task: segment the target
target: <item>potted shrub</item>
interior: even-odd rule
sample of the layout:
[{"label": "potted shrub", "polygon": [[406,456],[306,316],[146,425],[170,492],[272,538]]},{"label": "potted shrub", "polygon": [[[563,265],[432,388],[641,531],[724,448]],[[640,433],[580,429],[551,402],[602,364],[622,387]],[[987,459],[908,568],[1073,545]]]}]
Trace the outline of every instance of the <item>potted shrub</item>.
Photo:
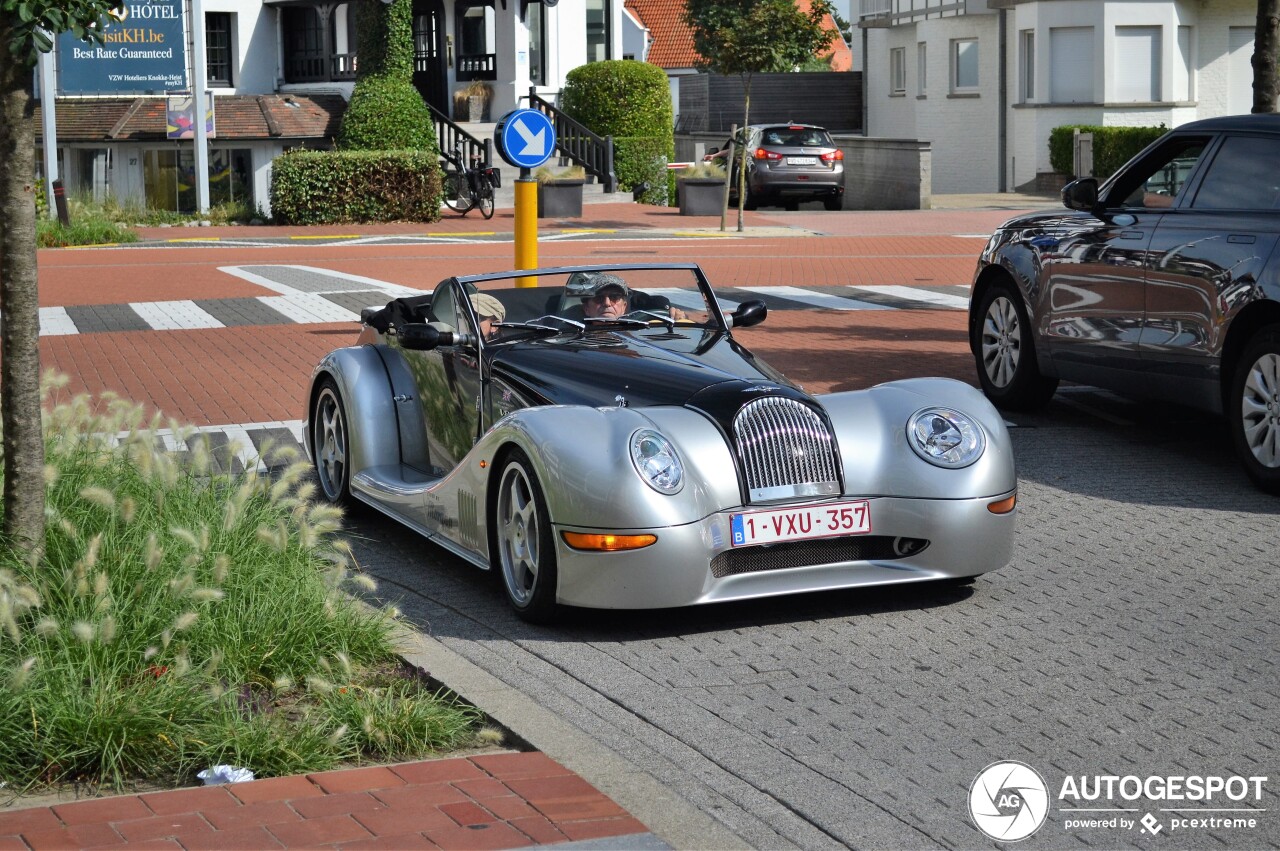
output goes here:
[{"label": "potted shrub", "polygon": [[454,92],[454,111],[456,120],[477,123],[487,121],[489,116],[489,106],[493,96],[493,87],[488,83],[481,80],[473,80],[466,86]]},{"label": "potted shrub", "polygon": [[682,215],[697,216],[718,216],[724,208],[725,171],[718,163],[704,162],[676,172],[677,200]]},{"label": "potted shrub", "polygon": [[534,177],[538,182],[537,205],[537,217],[542,218],[578,218],[582,217],[583,187],[586,182],[586,175],[583,167],[576,165],[561,169],[555,169],[544,166],[535,170]]}]

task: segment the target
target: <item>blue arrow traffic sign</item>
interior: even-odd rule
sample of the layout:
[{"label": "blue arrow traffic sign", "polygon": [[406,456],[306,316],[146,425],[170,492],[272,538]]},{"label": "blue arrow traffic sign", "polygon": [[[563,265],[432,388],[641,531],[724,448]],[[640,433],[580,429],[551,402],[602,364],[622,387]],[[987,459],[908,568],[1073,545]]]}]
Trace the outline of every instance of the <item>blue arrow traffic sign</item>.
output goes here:
[{"label": "blue arrow traffic sign", "polygon": [[505,115],[495,128],[495,142],[499,155],[510,165],[521,168],[535,168],[545,162],[554,151],[556,138],[554,126],[548,117],[540,111],[531,109],[518,109]]}]

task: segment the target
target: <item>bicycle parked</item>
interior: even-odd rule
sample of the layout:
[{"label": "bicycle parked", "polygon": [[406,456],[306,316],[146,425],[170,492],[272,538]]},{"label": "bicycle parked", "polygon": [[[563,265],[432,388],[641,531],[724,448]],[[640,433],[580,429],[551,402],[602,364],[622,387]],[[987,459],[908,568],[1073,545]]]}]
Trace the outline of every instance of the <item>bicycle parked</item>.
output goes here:
[{"label": "bicycle parked", "polygon": [[482,156],[472,155],[469,166],[465,165],[460,147],[455,147],[452,156],[445,155],[445,159],[453,165],[454,169],[446,172],[443,181],[444,204],[464,217],[470,210],[478,207],[485,219],[493,218],[495,207],[494,190],[500,186],[500,174],[497,168],[483,166]]}]

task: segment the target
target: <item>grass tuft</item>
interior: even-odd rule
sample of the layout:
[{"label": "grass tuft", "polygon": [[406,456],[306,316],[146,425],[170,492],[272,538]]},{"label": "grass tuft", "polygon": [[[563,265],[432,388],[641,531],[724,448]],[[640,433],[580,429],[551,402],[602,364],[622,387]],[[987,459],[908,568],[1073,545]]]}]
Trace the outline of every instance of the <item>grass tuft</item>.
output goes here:
[{"label": "grass tuft", "polygon": [[[353,570],[349,547],[333,538],[342,516],[329,505],[313,505],[307,465],[291,463],[274,482],[255,477],[212,474],[207,443],[192,437],[187,462],[161,451],[154,431],[161,419],[145,419],[140,407],[115,397],[51,399],[46,408],[47,535],[43,561],[32,567],[9,548],[0,547],[0,780],[14,789],[72,781],[114,788],[142,779],[161,784],[191,782],[196,772],[216,763],[248,767],[259,777],[323,770],[348,762],[412,758],[474,743],[480,719],[475,711],[424,689],[419,681],[385,674],[397,663],[392,644],[397,614],[358,605],[344,589],[365,587],[367,578]],[[44,381],[47,392],[57,394],[65,382],[55,377]]]}]

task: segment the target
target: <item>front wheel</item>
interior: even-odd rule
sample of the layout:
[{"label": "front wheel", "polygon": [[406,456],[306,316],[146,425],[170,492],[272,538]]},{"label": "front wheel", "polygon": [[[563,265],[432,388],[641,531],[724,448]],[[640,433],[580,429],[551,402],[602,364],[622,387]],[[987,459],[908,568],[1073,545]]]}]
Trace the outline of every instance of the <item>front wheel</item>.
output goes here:
[{"label": "front wheel", "polygon": [[1030,410],[1043,406],[1054,395],[1059,380],[1040,374],[1029,320],[1020,299],[1012,290],[1004,286],[994,286],[987,290],[978,305],[975,321],[971,321],[971,348],[974,354],[981,385],[986,396],[998,407],[1015,410]]},{"label": "front wheel", "polygon": [[488,179],[481,177],[478,193],[478,205],[483,218],[487,220],[493,217],[495,210],[495,199],[493,186]]},{"label": "front wheel", "polygon": [[311,425],[314,461],[320,486],[326,500],[334,504],[347,502],[350,496],[349,485],[350,475],[348,463],[349,453],[349,443],[344,406],[336,383],[330,378],[324,378],[316,398]]},{"label": "front wheel", "polygon": [[516,448],[508,455],[501,473],[491,519],[495,557],[509,604],[521,619],[537,623],[550,621],[556,616],[557,566],[553,533],[541,487],[526,454]]},{"label": "front wheel", "polygon": [[1280,325],[1271,325],[1256,333],[1246,347],[1234,376],[1233,391],[1228,403],[1234,442],[1238,455],[1250,478],[1261,489],[1269,493],[1280,494]]},{"label": "front wheel", "polygon": [[472,203],[470,190],[464,173],[453,171],[445,174],[442,187],[445,205],[455,212],[464,215],[472,208]]}]

